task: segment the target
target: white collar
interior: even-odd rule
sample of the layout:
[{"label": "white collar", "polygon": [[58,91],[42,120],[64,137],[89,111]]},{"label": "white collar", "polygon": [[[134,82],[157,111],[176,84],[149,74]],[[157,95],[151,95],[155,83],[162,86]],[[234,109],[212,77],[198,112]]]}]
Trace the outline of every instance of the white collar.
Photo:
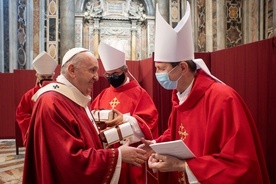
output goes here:
[{"label": "white collar", "polygon": [[194,80],[194,78],[188,87],[185,91],[181,93],[179,92],[177,92],[177,94],[179,101],[179,105],[180,105],[184,102],[185,102],[189,95],[192,88],[192,87]]},{"label": "white collar", "polygon": [[87,96],[83,95],[74,85],[72,85],[62,74],[58,76],[56,80],[58,82],[65,84],[72,93],[73,96],[70,97],[70,99],[74,101],[78,104],[84,107],[88,105],[88,104],[91,100],[91,98],[88,94]]}]

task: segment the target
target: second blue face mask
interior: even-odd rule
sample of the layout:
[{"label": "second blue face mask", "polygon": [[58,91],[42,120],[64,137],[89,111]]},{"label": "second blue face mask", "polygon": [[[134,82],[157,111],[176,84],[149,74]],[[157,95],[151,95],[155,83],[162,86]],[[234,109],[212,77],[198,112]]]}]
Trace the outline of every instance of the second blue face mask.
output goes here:
[{"label": "second blue face mask", "polygon": [[178,82],[178,81],[182,76],[181,74],[180,77],[175,81],[171,81],[169,77],[169,73],[173,71],[176,67],[173,68],[173,69],[168,72],[158,73],[154,74],[156,75],[156,78],[161,86],[164,87],[164,88],[169,90],[176,89]]},{"label": "second blue face mask", "polygon": [[156,75],[156,78],[161,86],[164,87],[164,88],[169,90],[174,89],[177,87],[178,80],[174,81],[172,81],[170,80],[167,72],[163,73],[158,73],[154,74]]}]

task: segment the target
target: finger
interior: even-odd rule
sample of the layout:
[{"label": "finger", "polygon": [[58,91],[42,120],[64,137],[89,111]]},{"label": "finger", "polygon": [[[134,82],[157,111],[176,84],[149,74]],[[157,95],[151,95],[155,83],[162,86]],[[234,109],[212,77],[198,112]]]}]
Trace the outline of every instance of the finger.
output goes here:
[{"label": "finger", "polygon": [[106,124],[114,124],[116,120],[114,119],[112,120],[105,121]]},{"label": "finger", "polygon": [[159,162],[163,162],[164,161],[166,157],[155,153],[153,156],[153,158],[157,160]]},{"label": "finger", "polygon": [[146,140],[145,138],[141,138],[141,142],[145,145],[147,145]]},{"label": "finger", "polygon": [[146,145],[149,146],[151,144],[153,144],[153,142],[145,139],[146,138],[141,138],[141,142]]},{"label": "finger", "polygon": [[143,155],[147,153],[148,152],[144,150],[139,148],[136,148],[136,153],[141,154]]},{"label": "finger", "polygon": [[142,155],[138,155],[136,159],[142,160],[145,161],[147,160],[147,157]]},{"label": "finger", "polygon": [[139,164],[144,164],[145,162],[145,160],[138,158],[137,159],[136,157],[135,162]]},{"label": "finger", "polygon": [[116,109],[113,109],[113,112],[118,115],[121,115],[122,113]]},{"label": "finger", "polygon": [[132,165],[139,167],[142,167],[142,165],[138,163],[134,162]]},{"label": "finger", "polygon": [[137,148],[142,149],[145,147],[145,144],[141,144],[137,146]]},{"label": "finger", "polygon": [[123,145],[129,146],[130,142],[129,138],[128,140],[127,138]]}]

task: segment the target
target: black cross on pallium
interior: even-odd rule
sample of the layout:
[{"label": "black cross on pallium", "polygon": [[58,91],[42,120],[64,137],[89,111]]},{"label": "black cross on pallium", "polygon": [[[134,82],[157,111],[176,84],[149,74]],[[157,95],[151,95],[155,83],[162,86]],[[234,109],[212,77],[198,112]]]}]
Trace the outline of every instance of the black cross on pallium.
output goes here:
[{"label": "black cross on pallium", "polygon": [[59,88],[59,85],[54,85],[53,87],[54,89]]}]

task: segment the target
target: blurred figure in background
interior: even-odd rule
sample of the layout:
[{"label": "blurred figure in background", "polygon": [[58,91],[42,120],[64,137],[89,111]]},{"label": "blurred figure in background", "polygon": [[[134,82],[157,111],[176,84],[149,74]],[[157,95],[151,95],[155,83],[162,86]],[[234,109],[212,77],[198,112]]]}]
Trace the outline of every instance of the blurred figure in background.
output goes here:
[{"label": "blurred figure in background", "polygon": [[33,107],[34,103],[31,99],[34,94],[39,90],[45,81],[52,81],[55,73],[54,72],[57,66],[57,63],[47,52],[43,51],[33,60],[32,65],[36,72],[36,82],[35,87],[34,87],[26,92],[22,97],[20,101],[16,110],[16,120],[20,128],[22,135],[22,139],[24,146],[26,142],[26,134],[27,134]]}]

